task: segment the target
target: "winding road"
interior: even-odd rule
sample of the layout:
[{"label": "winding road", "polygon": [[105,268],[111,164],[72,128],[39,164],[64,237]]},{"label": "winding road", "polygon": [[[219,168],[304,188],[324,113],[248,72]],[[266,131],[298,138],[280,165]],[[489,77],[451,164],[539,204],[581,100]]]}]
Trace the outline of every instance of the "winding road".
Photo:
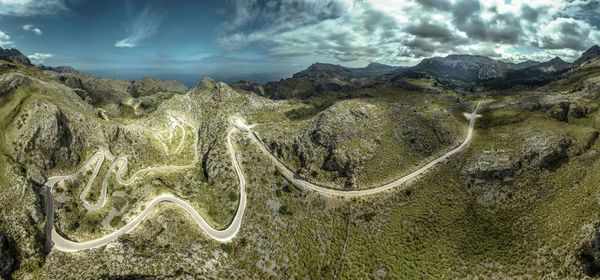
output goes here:
[{"label": "winding road", "polygon": [[414,179],[434,166],[451,156],[459,152],[465,148],[471,140],[473,135],[475,120],[478,116],[476,113],[479,107],[479,102],[475,107],[473,114],[468,114],[469,121],[469,126],[466,138],[460,145],[423,166],[409,174],[393,181],[380,186],[367,189],[357,190],[346,190],[334,189],[318,185],[297,177],[295,173],[288,168],[282,161],[272,154],[266,146],[260,139],[256,132],[252,130],[253,125],[247,125],[243,119],[238,117],[234,120],[234,124],[240,129],[246,131],[258,145],[263,152],[274,162],[280,172],[285,178],[296,186],[302,189],[307,189],[324,194],[336,196],[347,197],[361,196],[375,194],[389,190],[410,181]]},{"label": "winding road", "polygon": [[[102,183],[100,196],[96,204],[89,203],[85,198],[100,170],[107,156],[105,152],[99,151],[90,157],[80,169],[69,175],[50,177],[45,184],[46,196],[46,219],[47,250],[54,249],[67,252],[72,252],[101,247],[132,231],[153,212],[160,203],[167,202],[173,203],[187,212],[191,217],[209,237],[220,242],[229,242],[236,236],[241,227],[241,223],[246,207],[246,181],[236,155],[231,136],[239,130],[247,132],[265,154],[273,161],[280,172],[288,180],[299,188],[312,190],[324,194],[345,197],[361,196],[379,193],[396,187],[414,179],[434,166],[465,148],[472,138],[475,121],[479,104],[477,104],[471,116],[467,135],[464,141],[457,147],[409,174],[396,180],[378,187],[361,190],[339,190],[320,186],[297,177],[276,157],[272,154],[252,129],[253,125],[247,125],[243,119],[239,117],[232,118],[233,127],[227,133],[226,141],[231,161],[239,180],[240,192],[237,211],[232,221],[227,228],[220,230],[211,227],[201,215],[187,202],[172,194],[162,194],[156,197],[147,204],[144,210],[122,227],[111,233],[96,239],[80,242],[74,242],[64,237],[57,232],[54,226],[54,206],[53,187],[59,182],[72,179],[88,170],[89,166],[95,164],[93,171],[80,196],[81,201],[86,210],[93,211],[104,207],[107,199],[108,179],[113,170],[117,170],[116,179],[119,184],[130,185],[137,179],[144,175],[152,173],[181,170],[193,167],[199,160],[197,132],[194,147],[194,159],[189,165],[153,167],[139,170],[126,180],[122,178],[128,166],[128,160],[124,157],[117,158],[111,163]],[[167,140],[171,143],[173,127],[171,127],[169,138],[165,139],[158,134],[157,138],[168,155],[168,149],[163,141]],[[182,120],[176,125],[185,125],[197,131],[194,126]],[[175,152],[180,151],[184,139],[179,142]],[[182,138],[186,135],[185,128],[182,133]]]},{"label": "winding road", "polygon": [[[150,201],[143,211],[121,228],[111,233],[96,239],[80,242],[71,241],[59,234],[54,227],[54,200],[52,190],[54,185],[62,181],[72,179],[86,171],[91,164],[96,164],[94,170],[85,186],[80,198],[86,210],[93,211],[103,207],[106,201],[109,173],[118,167],[116,179],[119,184],[129,185],[143,174],[179,170],[193,167],[198,160],[198,137],[196,133],[194,161],[188,165],[180,166],[169,166],[155,167],[138,170],[127,180],[123,179],[123,174],[126,170],[128,163],[127,158],[121,157],[114,160],[111,164],[103,180],[100,198],[98,204],[91,204],[86,201],[85,197],[98,174],[101,166],[106,157],[103,151],[96,152],[78,171],[68,175],[50,177],[45,184],[46,196],[46,221],[47,249],[53,248],[60,251],[71,252],[101,247],[117,239],[124,234],[131,232],[136,227],[162,202],[170,202],[185,210],[198,225],[212,238],[220,242],[227,242],[234,238],[240,230],[242,218],[246,207],[246,185],[245,178],[236,156],[232,141],[232,135],[238,130],[234,127],[228,131],[226,140],[231,159],[239,181],[240,193],[237,210],[233,220],[227,228],[220,230],[211,227],[201,215],[188,203],[172,194],[162,194]],[[189,126],[196,130],[192,125],[185,123]]]}]

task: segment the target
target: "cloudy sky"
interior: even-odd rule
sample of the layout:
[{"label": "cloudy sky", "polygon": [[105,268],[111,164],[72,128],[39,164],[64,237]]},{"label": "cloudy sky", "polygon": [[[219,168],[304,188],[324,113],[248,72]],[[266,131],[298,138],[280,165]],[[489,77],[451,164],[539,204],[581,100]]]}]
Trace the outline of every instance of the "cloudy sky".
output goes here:
[{"label": "cloudy sky", "polygon": [[40,0],[0,0],[0,46],[18,48],[35,62],[53,66],[68,65],[97,74],[127,79],[148,75],[181,80],[189,84],[206,75],[228,81],[244,78],[261,81],[283,78],[317,61],[360,67],[372,62],[396,65],[412,65],[424,58],[455,53],[481,54],[505,61],[544,60],[559,56],[568,61],[576,59],[585,49],[600,42],[600,0],[405,0],[236,0],[208,1]]}]

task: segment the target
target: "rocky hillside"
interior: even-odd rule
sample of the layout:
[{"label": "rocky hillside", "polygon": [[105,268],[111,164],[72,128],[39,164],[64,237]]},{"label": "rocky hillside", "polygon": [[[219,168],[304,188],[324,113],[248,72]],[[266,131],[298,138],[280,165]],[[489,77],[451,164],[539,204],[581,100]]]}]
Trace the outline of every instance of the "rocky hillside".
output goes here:
[{"label": "rocky hillside", "polygon": [[18,50],[13,48],[11,49],[4,49],[0,47],[0,60],[20,64],[27,66],[33,66],[31,62],[28,57],[24,55]]},{"label": "rocky hillside", "polygon": [[246,81],[241,81],[232,85],[234,88],[255,93],[275,99],[295,98],[306,99],[313,97],[346,92],[359,88],[367,87],[377,83],[377,77],[401,70],[404,67],[397,67],[376,63],[372,63],[363,68],[349,68],[338,65],[322,63],[315,63],[304,70],[294,74],[291,78],[283,79],[276,82],[270,82],[263,85]]},{"label": "rocky hillside", "polygon": [[60,67],[56,68],[48,67],[40,67],[46,75],[57,81],[62,83],[71,88],[85,101],[92,105],[103,108],[110,116],[117,116],[125,114],[138,116],[155,110],[160,103],[174,94],[184,94],[188,89],[186,86],[176,81],[163,81],[147,77],[137,81],[126,81],[114,79],[100,78],[84,73],[80,72],[68,67]]},{"label": "rocky hillside", "polygon": [[446,57],[435,57],[425,59],[413,67],[395,67],[377,64],[371,64],[364,68],[347,68],[339,65],[316,63],[286,79],[275,82],[270,82],[263,85],[247,81],[243,81],[233,84],[234,88],[244,91],[251,92],[274,99],[296,98],[305,100],[326,95],[343,95],[349,92],[377,87],[383,84],[394,84],[409,90],[424,91],[429,88],[423,85],[431,82],[442,85],[446,88],[465,93],[477,91],[502,90],[513,88],[534,88],[556,81],[566,72],[588,65],[599,57],[599,46],[594,46],[583,53],[581,57],[571,64],[558,57],[545,62],[527,61],[519,63],[509,63],[478,55],[450,55]]},{"label": "rocky hillside", "polygon": [[593,60],[597,60],[600,56],[600,46],[596,45],[594,45],[594,46],[584,52],[580,58],[573,62],[573,66],[576,67],[580,67],[587,63],[591,63]]},{"label": "rocky hillside", "polygon": [[[231,86],[206,78],[190,89],[179,84],[146,78],[136,82],[99,78],[68,68],[35,67],[9,57],[0,62],[0,277],[11,279],[163,279],[280,278],[367,279],[371,278],[494,279],[585,279],[597,276],[600,258],[597,251],[600,228],[600,171],[600,69],[593,47],[577,67],[560,60],[509,66],[534,76],[561,72],[543,86],[489,90],[478,80],[503,74],[502,65],[481,57],[452,56],[430,64],[461,68],[466,77],[459,82],[435,72],[406,71],[375,64],[359,70],[349,70],[329,65],[318,65],[287,80],[264,85],[245,82]],[[273,154],[300,178],[334,189],[351,190],[372,188],[411,173],[462,143],[466,135],[470,115],[476,104],[480,104],[473,137],[467,146],[409,183],[379,194],[344,199],[298,188],[286,180],[274,163],[245,132],[234,132],[231,137],[247,188],[247,202],[239,233],[230,243],[212,240],[185,212],[171,204],[162,204],[137,228],[105,246],[75,253],[61,252],[46,245],[46,193],[43,185],[49,177],[72,173],[99,150],[107,154],[87,199],[97,201],[103,181],[108,184],[108,199],[103,208],[87,212],[79,197],[93,169],[53,188],[56,232],[77,243],[113,233],[137,216],[155,196],[168,193],[186,200],[213,228],[222,229],[230,224],[239,204],[239,184],[226,143],[232,117],[243,117]],[[119,184],[109,167],[116,157],[128,157],[125,179],[146,167],[191,164],[189,169],[146,174],[128,184]],[[468,92],[450,87],[448,80],[477,90]]]}]

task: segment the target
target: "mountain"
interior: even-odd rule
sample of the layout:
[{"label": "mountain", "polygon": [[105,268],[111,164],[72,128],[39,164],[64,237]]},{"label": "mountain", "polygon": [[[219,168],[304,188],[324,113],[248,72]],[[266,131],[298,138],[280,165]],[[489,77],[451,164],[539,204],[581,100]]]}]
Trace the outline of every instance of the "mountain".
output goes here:
[{"label": "mountain", "polygon": [[151,112],[164,100],[169,98],[175,94],[184,94],[189,89],[184,85],[175,80],[166,81],[160,80],[148,77],[133,81],[96,77],[87,73],[81,72],[71,67],[66,66],[56,67],[48,67],[43,65],[38,67],[45,75],[45,76],[69,87],[85,101],[90,104],[102,109],[110,116],[118,116],[122,114],[131,114],[138,116]]},{"label": "mountain", "polygon": [[542,70],[540,71],[549,72],[553,72],[563,70],[570,67],[572,63],[569,63],[563,60],[559,57],[556,57],[546,62],[541,63],[525,68],[528,69],[532,69],[536,68]]},{"label": "mountain", "polygon": [[305,99],[323,96],[329,94],[348,95],[361,89],[393,84],[402,88],[419,91],[428,90],[440,91],[440,87],[427,86],[428,83],[442,85],[448,89],[464,92],[480,91],[482,86],[491,89],[505,89],[513,87],[535,87],[544,85],[557,80],[561,75],[573,68],[593,60],[600,55],[600,47],[594,46],[588,50],[577,60],[571,64],[557,57],[545,62],[529,61],[514,63],[496,60],[485,56],[460,54],[429,58],[423,60],[415,66],[409,67],[396,67],[376,63],[372,63],[363,68],[350,68],[328,63],[314,63],[304,70],[294,74],[291,78],[267,83],[263,85],[253,82],[243,81],[233,84],[234,88],[255,93],[277,99],[294,98]]},{"label": "mountain", "polygon": [[308,67],[308,68],[293,75],[292,78],[320,78],[327,77],[332,78],[332,77],[345,79],[360,78],[367,78],[381,75],[402,69],[404,67],[398,67],[375,63],[371,63],[367,66],[363,68],[350,68],[334,64],[322,63],[314,63]]},{"label": "mountain", "polygon": [[232,84],[232,87],[240,90],[252,92],[265,96],[276,99],[296,98],[303,99],[337,93],[350,92],[358,88],[367,87],[372,85],[378,82],[377,77],[382,76],[400,70],[404,68],[376,63],[372,63],[363,68],[350,68],[339,65],[326,63],[314,63],[306,69],[294,74],[289,78],[267,83],[263,85],[249,81],[242,81]]},{"label": "mountain", "polygon": [[573,66],[579,67],[588,62],[592,60],[598,59],[600,56],[600,46],[596,45],[594,45],[583,53],[582,56],[573,62]]},{"label": "mountain", "polygon": [[529,60],[527,61],[521,62],[516,64],[515,67],[516,69],[520,69],[527,68],[533,66],[534,66],[540,63],[541,62]]},{"label": "mountain", "polygon": [[[388,74],[361,77],[344,67],[318,65],[296,77],[262,85],[244,81],[231,86],[206,78],[188,90],[176,83],[147,79],[133,81],[101,78],[66,67],[39,67],[4,61],[0,73],[0,278],[5,279],[266,279],[311,278],[324,279],[545,279],[592,279],[600,272],[600,187],[600,132],[596,121],[599,115],[600,77],[598,60],[592,59],[582,67],[572,68],[559,58],[541,63],[507,64],[505,75],[483,81],[469,71],[492,74],[487,69],[470,70],[482,66],[502,70],[494,61],[464,56],[454,67],[472,76],[459,81],[479,89],[468,93],[447,86],[456,80],[446,72],[400,71],[381,65],[370,65],[359,71]],[[526,87],[491,89],[484,86],[489,80],[514,85],[507,77],[525,75],[537,78],[552,74],[556,80],[542,86],[523,80]]]},{"label": "mountain", "polygon": [[19,50],[13,48],[9,49],[4,49],[0,47],[0,60],[21,64],[27,66],[33,66],[33,65],[27,56],[23,55]]},{"label": "mountain", "polygon": [[548,61],[534,64],[528,67],[517,69],[507,71],[504,76],[482,82],[483,85],[489,88],[498,89],[505,89],[517,86],[533,87],[547,84],[558,79],[561,75],[569,70],[571,66],[571,63],[566,62],[559,57],[556,57]]},{"label": "mountain", "polygon": [[488,57],[476,55],[450,55],[445,57],[437,57],[425,59],[414,67],[408,68],[412,71],[425,72],[441,78],[453,79],[471,82],[484,80],[501,77],[508,71],[514,68],[514,64],[511,64],[495,60]]}]

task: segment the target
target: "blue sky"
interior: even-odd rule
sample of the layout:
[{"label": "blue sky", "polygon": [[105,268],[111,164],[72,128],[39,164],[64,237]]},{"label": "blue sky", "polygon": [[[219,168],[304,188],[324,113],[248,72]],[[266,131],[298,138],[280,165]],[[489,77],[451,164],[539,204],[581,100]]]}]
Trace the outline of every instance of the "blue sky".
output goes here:
[{"label": "blue sky", "polygon": [[206,74],[218,80],[232,81],[243,78],[262,82],[287,77],[317,61],[360,67],[372,62],[400,65],[412,65],[427,57],[459,53],[481,54],[505,61],[546,60],[558,55],[567,60],[574,60],[583,50],[600,41],[600,0],[538,1],[470,0],[276,0],[171,1],[77,0],[0,0],[0,46],[18,48],[35,62],[53,66],[67,65],[95,74],[125,79],[135,79],[146,75],[169,79],[179,79],[190,85]]}]

